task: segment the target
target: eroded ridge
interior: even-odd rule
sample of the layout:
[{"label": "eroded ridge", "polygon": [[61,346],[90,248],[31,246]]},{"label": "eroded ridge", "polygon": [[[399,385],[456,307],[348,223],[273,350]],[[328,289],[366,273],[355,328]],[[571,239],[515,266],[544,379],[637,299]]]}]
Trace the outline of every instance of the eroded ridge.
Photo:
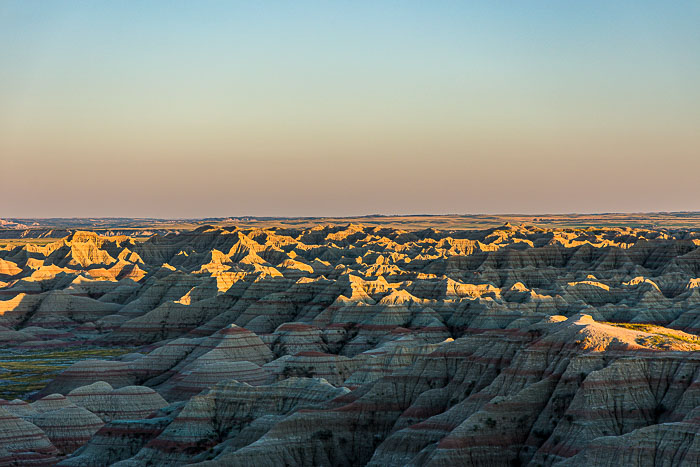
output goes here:
[{"label": "eroded ridge", "polygon": [[253,228],[203,226],[194,230],[137,238],[77,231],[56,242],[9,244],[0,250],[0,369],[0,465],[181,465],[621,465],[700,464],[700,231],[691,229],[596,228],[552,229],[510,224],[485,230],[415,230],[353,224],[293,228],[288,226]]}]

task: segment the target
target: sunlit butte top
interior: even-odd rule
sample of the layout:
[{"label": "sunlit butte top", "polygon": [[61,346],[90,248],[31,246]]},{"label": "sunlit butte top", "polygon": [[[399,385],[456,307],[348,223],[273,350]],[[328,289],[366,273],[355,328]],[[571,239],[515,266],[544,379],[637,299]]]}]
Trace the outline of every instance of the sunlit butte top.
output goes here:
[{"label": "sunlit butte top", "polygon": [[695,1],[481,2],[358,1],[354,2],[199,2],[7,1],[0,2],[0,217],[123,216],[164,217],[342,215],[374,213],[514,213],[700,210],[700,3]]}]

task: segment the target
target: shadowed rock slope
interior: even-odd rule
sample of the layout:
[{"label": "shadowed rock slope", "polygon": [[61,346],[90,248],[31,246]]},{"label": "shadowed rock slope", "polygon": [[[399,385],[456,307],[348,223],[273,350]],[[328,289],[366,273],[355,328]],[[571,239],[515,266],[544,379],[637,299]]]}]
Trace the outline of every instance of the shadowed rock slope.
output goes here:
[{"label": "shadowed rock slope", "polygon": [[[406,230],[354,224],[311,227],[228,228],[203,226],[195,230],[140,239],[78,231],[56,242],[10,244],[0,250],[0,343],[8,356],[55,349],[122,348],[121,356],[109,360],[81,359],[48,379],[42,389],[0,402],[0,465],[285,465],[699,465],[700,461],[700,231],[689,229],[595,228],[557,229],[507,225],[485,230]],[[0,364],[18,370],[10,356]],[[34,365],[26,371],[31,378],[38,370]]]}]

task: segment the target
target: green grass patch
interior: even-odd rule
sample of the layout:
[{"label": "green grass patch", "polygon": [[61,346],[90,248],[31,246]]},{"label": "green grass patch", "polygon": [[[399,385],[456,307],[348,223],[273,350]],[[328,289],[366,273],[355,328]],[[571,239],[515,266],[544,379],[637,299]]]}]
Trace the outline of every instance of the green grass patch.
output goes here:
[{"label": "green grass patch", "polygon": [[22,351],[0,350],[0,398],[8,400],[19,398],[24,398],[33,392],[41,389],[49,383],[55,375],[75,362],[87,359],[110,359],[133,351],[133,349],[111,348],[86,348],[80,349],[52,350],[48,351],[42,350],[34,350]]},{"label": "green grass patch", "polygon": [[639,323],[622,323],[604,322],[603,324],[619,327],[636,331],[648,333],[692,344],[700,345],[700,337],[680,331],[674,331],[664,327],[656,325]]}]

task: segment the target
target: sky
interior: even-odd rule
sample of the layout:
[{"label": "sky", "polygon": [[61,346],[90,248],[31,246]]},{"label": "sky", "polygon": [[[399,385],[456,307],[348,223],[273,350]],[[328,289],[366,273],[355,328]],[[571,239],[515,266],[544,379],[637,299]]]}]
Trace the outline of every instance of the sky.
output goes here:
[{"label": "sky", "polygon": [[3,0],[0,4],[0,217],[100,217],[349,216],[371,214],[639,212],[700,210],[700,1],[409,1],[77,1]]}]

